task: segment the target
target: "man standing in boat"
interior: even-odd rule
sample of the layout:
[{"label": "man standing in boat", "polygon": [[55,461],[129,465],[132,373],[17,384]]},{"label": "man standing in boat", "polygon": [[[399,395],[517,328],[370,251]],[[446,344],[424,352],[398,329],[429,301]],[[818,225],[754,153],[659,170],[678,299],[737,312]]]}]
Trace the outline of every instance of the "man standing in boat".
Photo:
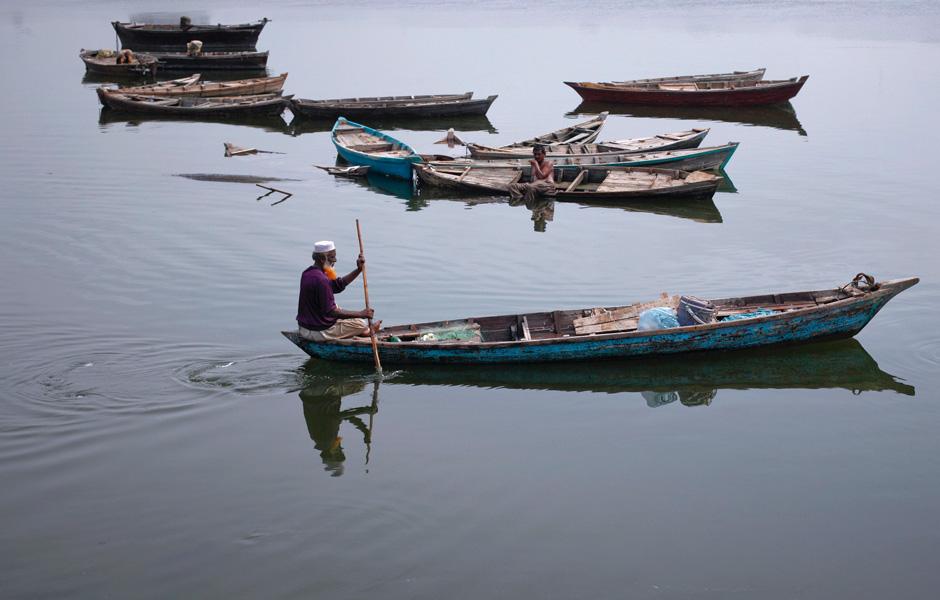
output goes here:
[{"label": "man standing in boat", "polygon": [[[342,292],[362,271],[365,261],[362,253],[358,256],[356,269],[343,277],[338,277],[333,268],[336,262],[336,249],[333,241],[320,241],[315,244],[313,255],[314,264],[302,273],[298,306],[297,320],[301,337],[311,341],[323,341],[370,335],[367,319],[372,318],[374,310],[370,308],[359,311],[346,311],[335,305],[334,295]],[[380,328],[381,320],[372,324],[375,331]]]},{"label": "man standing in boat", "polygon": [[554,182],[554,163],[545,159],[545,147],[537,144],[533,149],[533,158],[529,162],[531,169],[530,183],[514,183],[509,186],[510,197],[514,200],[523,199],[527,202],[534,202],[538,197],[554,196],[556,192]]}]

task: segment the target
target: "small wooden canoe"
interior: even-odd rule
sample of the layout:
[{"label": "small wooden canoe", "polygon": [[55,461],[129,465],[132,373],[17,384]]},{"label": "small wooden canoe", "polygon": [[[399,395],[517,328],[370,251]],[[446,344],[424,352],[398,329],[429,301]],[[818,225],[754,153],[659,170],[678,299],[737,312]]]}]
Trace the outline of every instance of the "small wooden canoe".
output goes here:
[{"label": "small wooden canoe", "polygon": [[[608,115],[608,112],[601,112],[597,116],[582,122],[525,140],[498,147],[500,149],[528,148],[530,153],[533,145],[545,145],[583,143],[593,142],[598,136]],[[467,144],[468,148],[473,148],[475,144]]]},{"label": "small wooden canoe", "polygon": [[712,82],[624,85],[615,83],[565,82],[565,84],[573,88],[584,100],[614,103],[665,106],[747,106],[770,105],[787,102],[799,92],[809,77],[805,75],[798,78],[740,84],[724,81]]},{"label": "small wooden canoe", "polygon": [[206,51],[234,51],[255,49],[258,38],[268,19],[264,18],[257,22],[243,24],[225,25],[219,24],[213,25],[185,24],[181,18],[181,23],[169,24],[135,23],[113,21],[112,25],[121,41],[123,47],[137,50],[170,51],[185,47],[187,43],[193,40],[201,40]]},{"label": "small wooden canoe", "polygon": [[[622,153],[640,153],[695,148],[699,146],[710,130],[705,128],[671,133],[667,133],[641,138],[626,139],[595,143],[581,143],[551,144],[546,147],[546,156],[550,158],[601,154],[615,151]],[[492,148],[476,144],[468,144],[467,148],[474,159],[497,159],[530,158],[532,153],[531,147]]]},{"label": "small wooden canoe", "polygon": [[362,165],[370,167],[370,172],[408,180],[413,179],[412,164],[419,162],[423,159],[408,145],[382,132],[340,117],[336,122],[330,134],[338,153],[344,160],[353,165]]},{"label": "small wooden canoe", "polygon": [[[440,363],[483,364],[553,362],[668,355],[692,352],[719,352],[853,337],[896,295],[918,283],[918,278],[900,279],[865,285],[856,278],[855,283],[831,289],[721,298],[710,300],[717,308],[717,321],[708,324],[652,330],[637,330],[638,315],[650,307],[675,305],[678,298],[666,296],[651,302],[613,307],[480,317],[392,326],[379,331],[378,352],[383,364]],[[302,339],[297,331],[286,331],[282,334],[312,357],[341,361],[369,362],[373,360],[370,338],[314,342]],[[770,310],[773,314],[728,320],[732,316],[754,313],[759,309]]]},{"label": "small wooden canoe", "polygon": [[190,97],[166,97],[126,94],[100,86],[97,90],[99,99],[103,105],[112,110],[124,112],[154,115],[199,116],[240,115],[279,115],[283,112],[288,97],[283,97],[278,94],[208,98]]},{"label": "small wooden canoe", "polygon": [[[628,153],[613,151],[582,155],[572,154],[551,158],[556,168],[565,169],[577,169],[587,165],[599,167],[619,167],[624,166],[641,167],[653,167],[688,171],[724,169],[731,159],[739,144],[734,141],[722,146],[656,152]],[[429,160],[429,164],[436,167],[460,164],[484,167],[489,166],[505,166],[522,167],[528,164],[528,158],[517,158],[484,160],[456,158],[452,160]]]},{"label": "small wooden canoe", "polygon": [[153,77],[157,70],[159,63],[155,56],[143,53],[135,53],[133,62],[120,64],[117,63],[118,56],[114,53],[108,56],[99,56],[101,51],[80,49],[80,57],[84,64],[88,73],[122,78]]},{"label": "small wooden canoe", "polygon": [[766,70],[765,67],[748,71],[735,71],[728,73],[724,73],[689,75],[619,81],[611,82],[616,84],[629,86],[647,84],[659,84],[699,82],[722,82],[720,81],[733,82],[739,84],[753,83],[763,79]]},{"label": "small wooden canoe", "polygon": [[484,115],[498,96],[492,95],[484,99],[472,99],[473,93],[469,92],[464,94],[373,97],[318,100],[296,99],[291,101],[290,108],[295,116],[311,118],[337,118],[341,116],[357,118],[408,117],[440,117],[445,116]]},{"label": "small wooden canoe", "polygon": [[197,55],[191,55],[184,52],[151,52],[159,60],[159,70],[164,71],[176,71],[199,72],[209,70],[252,71],[265,71],[268,58],[268,52],[243,51],[239,52],[204,52]]},{"label": "small wooden canoe", "polygon": [[[717,189],[722,177],[702,171],[690,172],[676,170],[632,167],[606,167],[582,166],[578,168],[554,168],[556,194],[551,197],[557,200],[578,202],[650,199],[677,199],[710,198]],[[527,181],[531,170],[528,166],[487,166],[440,163],[428,164],[414,164],[414,169],[423,184],[434,186],[499,195],[509,195],[509,186],[520,181]]]},{"label": "small wooden canoe", "polygon": [[197,73],[189,77],[144,86],[126,87],[116,91],[126,94],[134,94],[152,96],[221,97],[228,96],[256,95],[281,92],[288,73],[275,76],[227,81],[201,81],[201,75]]}]

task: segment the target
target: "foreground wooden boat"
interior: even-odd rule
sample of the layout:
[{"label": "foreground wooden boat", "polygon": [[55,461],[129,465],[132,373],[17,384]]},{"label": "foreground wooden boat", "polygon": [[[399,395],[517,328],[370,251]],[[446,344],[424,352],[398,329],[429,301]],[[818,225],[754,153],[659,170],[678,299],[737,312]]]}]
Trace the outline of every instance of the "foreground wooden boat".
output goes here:
[{"label": "foreground wooden boat", "polygon": [[[648,199],[710,198],[717,189],[722,177],[702,171],[690,172],[654,168],[581,166],[577,168],[554,168],[556,194],[552,198],[558,200],[579,202]],[[483,192],[495,195],[509,195],[509,186],[514,183],[528,180],[531,169],[527,166],[505,165],[485,166],[438,162],[431,164],[415,164],[414,169],[423,184],[467,191]]]},{"label": "foreground wooden boat", "polygon": [[288,73],[275,76],[227,81],[201,81],[201,75],[197,73],[189,77],[161,82],[151,85],[120,88],[119,92],[126,94],[135,94],[151,96],[169,96],[210,97],[256,95],[281,92]]},{"label": "foreground wooden boat", "polygon": [[280,115],[285,108],[287,97],[283,97],[278,94],[208,98],[190,97],[165,97],[128,94],[102,87],[98,87],[97,91],[100,102],[109,109],[123,112],[153,115],[171,115],[192,117],[230,115]]},{"label": "foreground wooden boat", "polygon": [[[394,326],[381,330],[377,349],[383,363],[453,363],[476,364],[550,362],[665,355],[693,352],[736,350],[852,337],[860,331],[890,299],[919,282],[917,278],[900,279],[867,285],[857,277],[852,284],[833,289],[712,299],[717,308],[718,321],[709,324],[641,331],[636,329],[638,314],[649,307],[675,305],[675,298],[662,298],[654,302],[602,309],[554,311],[472,318]],[[370,339],[360,338],[323,342],[312,342],[302,339],[296,331],[286,331],[282,334],[311,356],[331,360],[368,362],[373,360]],[[750,313],[759,309],[770,309],[774,314],[726,321],[729,316]]]},{"label": "foreground wooden boat", "polygon": [[[698,128],[679,132],[660,134],[653,136],[595,143],[572,143],[552,144],[546,145],[546,156],[552,158],[576,155],[582,156],[612,152],[629,153],[652,152],[692,148],[698,148],[710,130]],[[517,147],[493,148],[477,144],[468,144],[467,149],[474,159],[496,159],[531,158],[531,147]]]},{"label": "foreground wooden boat", "polygon": [[[572,154],[553,157],[552,161],[557,169],[578,169],[584,166],[607,167],[654,167],[687,171],[710,170],[719,170],[725,168],[739,145],[736,141],[722,146],[656,152],[628,153],[612,151],[589,154]],[[472,165],[477,167],[500,166],[525,167],[528,163],[529,158],[522,158],[517,156],[509,159],[475,160],[459,159],[431,160],[427,163],[434,167],[445,167],[458,164],[468,166]]]},{"label": "foreground wooden boat", "polygon": [[369,166],[371,173],[377,173],[408,180],[412,180],[412,164],[419,162],[423,159],[407,144],[376,130],[340,117],[336,122],[331,132],[331,137],[339,155],[350,164]]},{"label": "foreground wooden boat", "polygon": [[80,49],[80,58],[85,65],[87,73],[121,78],[140,77],[153,77],[158,69],[158,61],[155,56],[143,53],[135,53],[133,62],[120,64],[117,61],[118,57],[116,52],[104,57],[99,50],[90,50]]},{"label": "foreground wooden boat", "polygon": [[204,52],[197,55],[191,55],[184,52],[151,52],[159,60],[159,70],[164,71],[176,71],[199,72],[209,70],[238,71],[265,71],[268,58],[268,52],[243,51],[239,52]]},{"label": "foreground wooden boat", "polygon": [[184,16],[178,24],[159,24],[120,22],[114,21],[112,25],[123,47],[136,50],[171,51],[184,47],[192,40],[203,41],[203,48],[208,51],[234,51],[255,49],[258,38],[268,19],[264,18],[258,22],[232,25],[192,25]]},{"label": "foreground wooden boat", "polygon": [[445,116],[484,115],[498,96],[492,95],[484,99],[472,99],[473,92],[462,94],[450,95],[400,96],[335,99],[319,100],[295,99],[291,101],[290,108],[295,116],[311,118],[336,118],[343,116],[358,118],[391,117],[440,117]]},{"label": "foreground wooden boat", "polygon": [[564,82],[587,101],[664,106],[752,106],[777,104],[787,102],[799,92],[809,77],[804,75],[798,78],[742,84],[724,81],[715,82],[661,83],[626,85],[616,83],[572,82]]},{"label": "foreground wooden boat", "polygon": [[741,84],[754,83],[763,79],[766,69],[763,68],[747,71],[735,71],[728,73],[702,74],[696,75],[687,75],[619,81],[611,82],[620,85],[664,84],[679,83],[722,82],[732,82],[736,84]]},{"label": "foreground wooden boat", "polygon": [[[528,148],[530,153],[532,145],[541,145],[588,143],[593,142],[598,136],[608,116],[608,112],[601,112],[597,116],[582,122],[525,140],[498,147],[500,149]],[[472,150],[477,145],[467,144],[468,149]]]}]

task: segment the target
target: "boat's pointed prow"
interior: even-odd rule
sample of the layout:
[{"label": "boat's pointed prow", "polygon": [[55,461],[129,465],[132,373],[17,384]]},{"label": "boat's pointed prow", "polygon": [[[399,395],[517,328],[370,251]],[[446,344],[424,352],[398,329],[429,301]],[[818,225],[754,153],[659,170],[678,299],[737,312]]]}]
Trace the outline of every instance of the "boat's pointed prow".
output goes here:
[{"label": "boat's pointed prow", "polygon": [[281,331],[282,335],[297,346],[302,348],[302,341],[297,331]]}]

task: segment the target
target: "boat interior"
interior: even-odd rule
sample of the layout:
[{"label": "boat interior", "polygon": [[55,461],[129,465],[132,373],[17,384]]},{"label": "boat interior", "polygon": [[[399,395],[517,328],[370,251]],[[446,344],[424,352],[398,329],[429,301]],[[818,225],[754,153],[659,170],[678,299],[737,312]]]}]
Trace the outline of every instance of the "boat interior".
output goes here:
[{"label": "boat interior", "polygon": [[346,122],[333,129],[335,141],[340,145],[351,150],[374,155],[394,157],[399,156],[409,156],[413,154],[412,150],[401,143],[388,138],[373,134],[362,128]]}]

